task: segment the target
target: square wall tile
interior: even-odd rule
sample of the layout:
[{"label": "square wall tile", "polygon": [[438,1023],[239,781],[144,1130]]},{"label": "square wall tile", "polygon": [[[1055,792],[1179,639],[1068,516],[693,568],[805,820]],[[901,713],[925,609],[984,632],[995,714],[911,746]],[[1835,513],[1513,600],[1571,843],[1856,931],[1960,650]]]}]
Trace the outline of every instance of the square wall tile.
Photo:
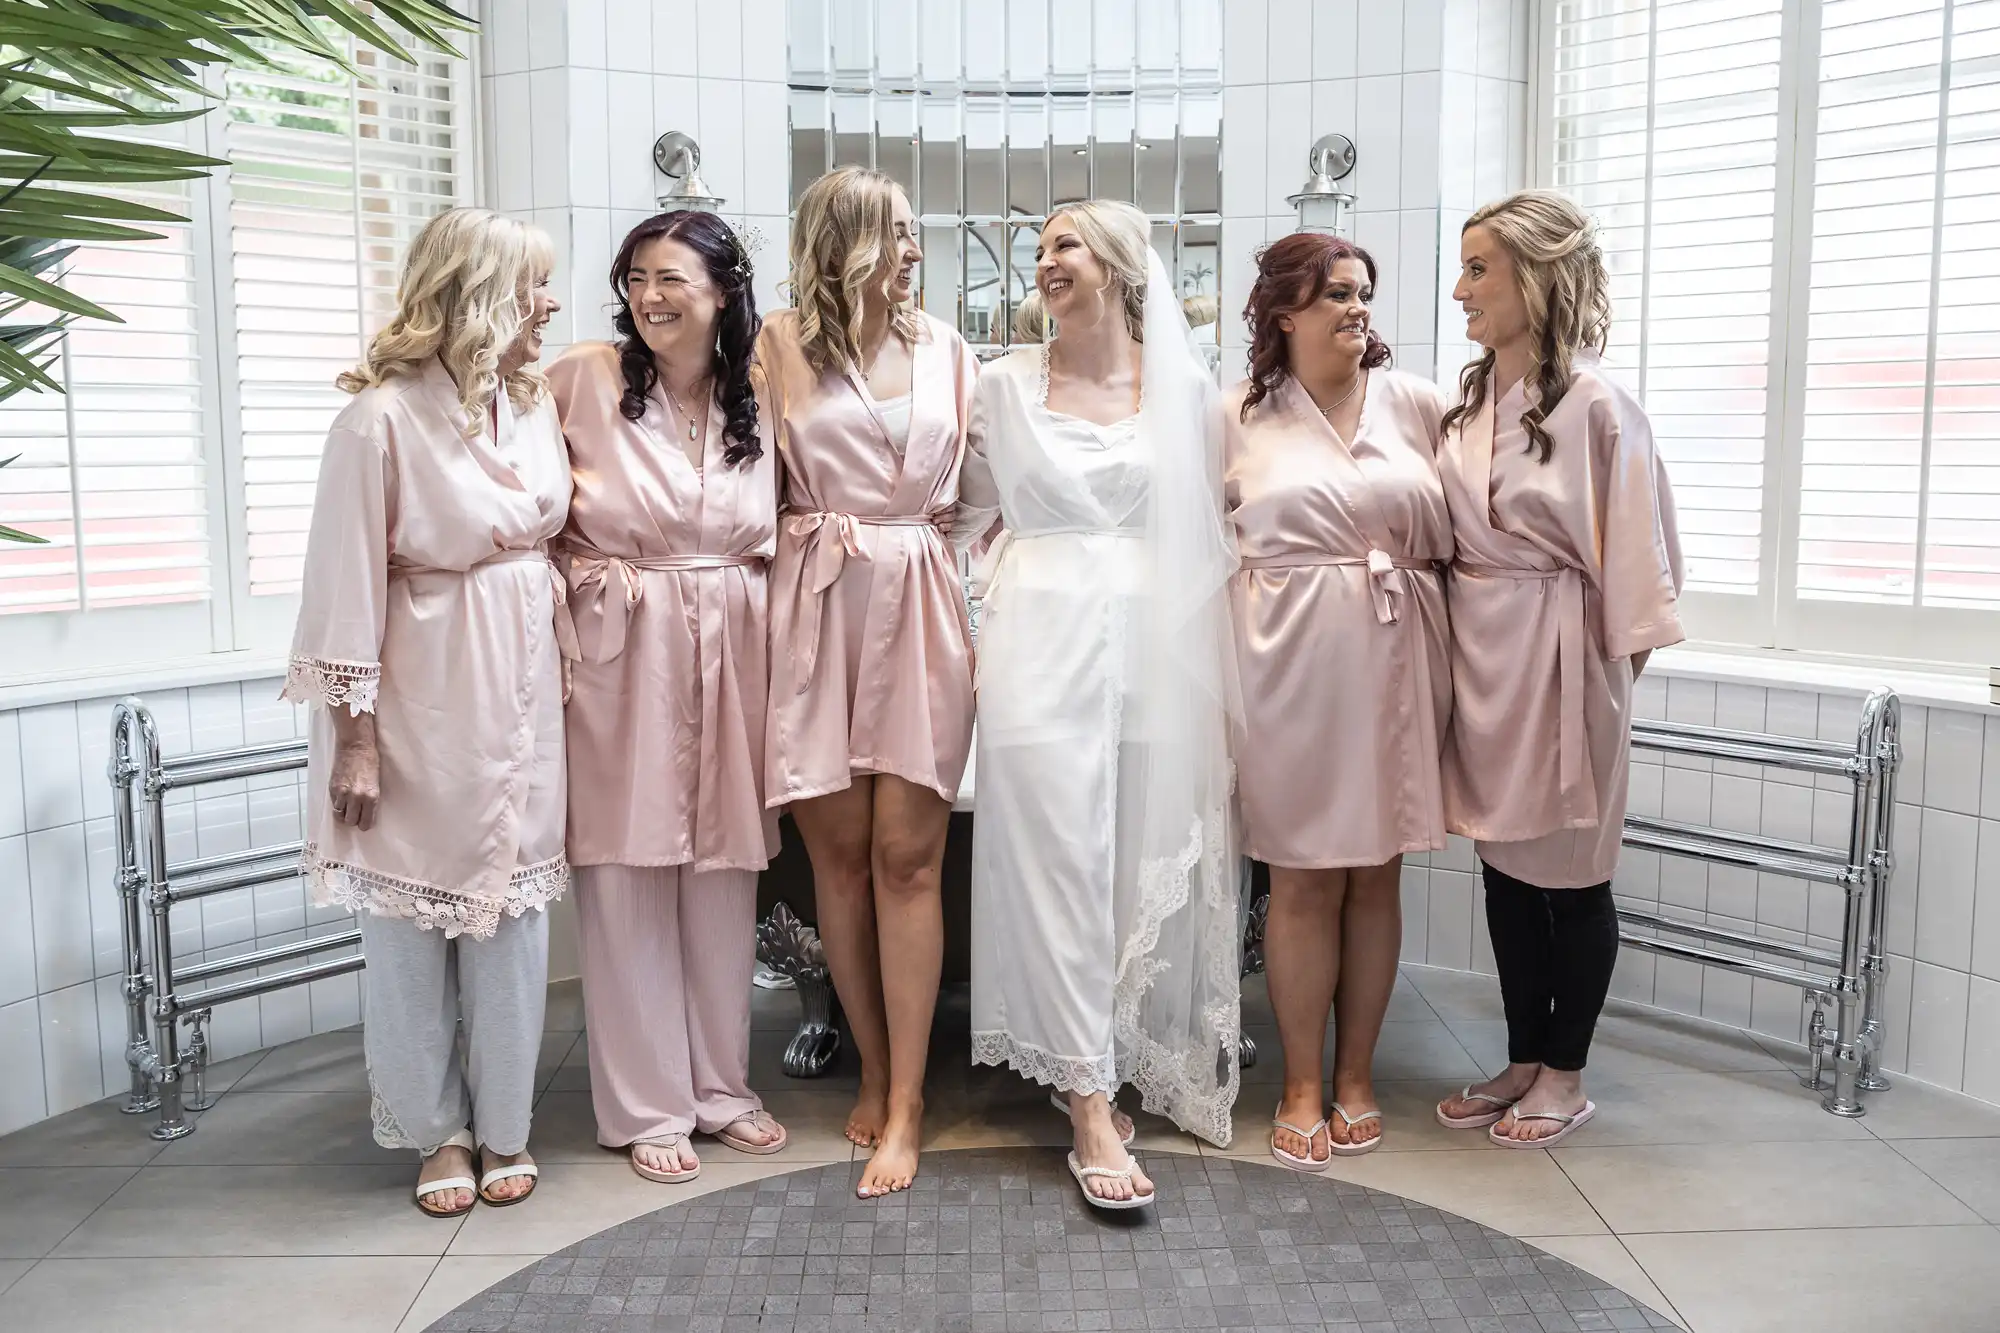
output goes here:
[{"label": "square wall tile", "polygon": [[28,877],[33,905],[33,932],[38,992],[46,992],[92,980],[94,972],[87,857],[84,825],[77,823],[27,834]]},{"label": "square wall tile", "polygon": [[1225,87],[1262,85],[1268,81],[1268,6],[1265,0],[1240,0],[1223,6],[1223,80]]},{"label": "square wall tile", "polygon": [[487,0],[481,18],[480,44],[483,74],[522,73],[529,68],[529,10],[531,0]]},{"label": "square wall tile", "polygon": [[2000,981],[2000,820],[1983,819],[1979,821],[1977,856],[1974,877],[1971,970],[1980,976]]},{"label": "square wall tile", "polygon": [[1466,74],[1478,74],[1477,59],[1478,0],[1444,0],[1440,60],[1442,70]]},{"label": "square wall tile", "polygon": [[18,710],[19,758],[24,793],[24,830],[33,832],[81,822],[84,816],[77,710],[75,704],[63,703]]},{"label": "square wall tile", "polygon": [[0,1081],[0,1134],[10,1133],[44,1119],[48,1112],[43,1074],[43,1061],[38,1000],[31,998],[0,1007],[0,1068],[6,1069],[8,1076]]},{"label": "square wall tile", "polygon": [[655,7],[650,0],[602,0],[604,64],[608,70],[652,74],[653,68]]},{"label": "square wall tile", "polygon": [[39,997],[45,1093],[49,1115],[57,1115],[101,1098],[104,1090],[95,982],[88,983],[46,993]]},{"label": "square wall tile", "polygon": [[1268,208],[1267,89],[1260,85],[1225,87],[1222,96],[1222,205],[1225,218],[1264,216]]},{"label": "square wall tile", "polygon": [[[1269,197],[1259,210],[1269,215],[1273,209],[1283,208],[1282,199],[1306,179],[1310,147],[1320,130],[1313,118],[1313,84],[1302,81],[1271,85],[1267,90],[1266,180]],[[1287,230],[1296,225],[1296,215],[1289,215]]]},{"label": "square wall tile", "polygon": [[1980,812],[1984,818],[2000,819],[2000,716],[1989,716],[1984,719],[1984,741],[1982,765]]},{"label": "square wall tile", "polygon": [[705,6],[696,30],[698,59],[697,68],[705,81],[730,81],[743,79],[744,55],[744,34],[740,22],[730,22],[729,7]]},{"label": "square wall tile", "polygon": [[1965,972],[1971,965],[1974,928],[1974,893],[1981,821],[1974,817],[1926,807],[1922,817],[1920,886],[1917,905],[1915,957],[1920,961]]},{"label": "square wall tile", "polygon": [[[714,191],[729,199],[744,199],[745,144],[744,113],[745,85],[738,80],[706,77],[711,67],[704,61],[704,77],[699,80],[698,95],[701,116],[700,141],[702,152],[701,173]],[[717,25],[703,24],[703,32]]]},{"label": "square wall tile", "polygon": [[1474,926],[1472,909],[1475,896],[1475,881],[1472,876],[1457,872],[1433,869],[1428,872],[1427,899],[1426,961],[1429,965],[1460,970],[1468,969],[1471,963]]},{"label": "square wall tile", "polygon": [[1403,0],[1403,29],[1402,70],[1406,73],[1422,71],[1436,71],[1441,69],[1445,43],[1444,32],[1447,0]]},{"label": "square wall tile", "polygon": [[569,158],[570,150],[571,101],[568,70],[538,68],[529,75],[529,129],[532,157],[532,207],[537,210],[560,209],[569,205],[572,180]]},{"label": "square wall tile", "polygon": [[[1399,182],[1399,206],[1403,209],[1435,209],[1440,204],[1440,121],[1442,102],[1442,76],[1435,71],[1407,74],[1401,80],[1402,167]],[[1428,261],[1429,274],[1424,285],[1424,305],[1434,308],[1435,261]],[[1424,246],[1427,250],[1437,244],[1436,216],[1430,216]]]},{"label": "square wall tile", "polygon": [[30,998],[38,993],[32,904],[26,836],[18,834],[0,838],[0,1008]]},{"label": "square wall tile", "polygon": [[571,287],[574,302],[571,312],[575,340],[608,339],[614,335],[609,313],[611,294],[607,278],[613,253],[608,209],[578,208],[570,213],[573,240],[569,256],[572,267]]},{"label": "square wall tile", "polygon": [[[788,78],[787,39],[788,17],[785,0],[739,0],[742,14],[743,76],[747,80],[782,84]],[[671,0],[665,8],[673,7],[682,0]],[[686,0],[689,13],[694,9],[692,0]]]},{"label": "square wall tile", "polygon": [[602,71],[607,68],[606,0],[564,0],[562,7],[566,21],[568,46],[567,64],[571,70],[591,70]]},{"label": "square wall tile", "polygon": [[123,938],[123,901],[119,886],[119,872],[115,825],[111,819],[93,819],[84,824],[87,888],[91,923],[94,977],[122,974],[125,966]]},{"label": "square wall tile", "polygon": [[564,5],[543,0],[528,0],[528,36],[529,68],[536,71],[562,68],[570,63],[569,40],[569,27]]},{"label": "square wall tile", "polygon": [[1968,814],[1979,814],[1981,799],[1982,764],[1985,747],[1986,719],[1977,714],[1938,707],[1928,708],[1923,801],[1925,806]]},{"label": "square wall tile", "polygon": [[1438,295],[1441,303],[1448,298],[1458,271],[1458,239],[1464,223],[1462,215],[1486,202],[1478,188],[1479,137],[1483,129],[1477,123],[1477,83],[1471,76],[1447,70],[1439,78],[1436,103],[1437,147],[1433,188],[1440,203],[1455,212],[1448,227],[1441,226],[1439,241],[1440,257]]},{"label": "square wall tile", "polygon": [[788,208],[789,114],[782,88],[766,90],[746,84],[744,111],[744,209],[752,215],[782,215]]},{"label": "square wall tile", "polygon": [[[698,38],[698,6],[695,0],[655,0],[651,5],[651,71],[655,74],[696,75],[699,67]],[[785,0],[775,0],[782,7],[777,21],[780,36],[776,40],[779,78],[786,78],[785,31],[789,17],[781,11]],[[768,5],[772,0],[759,0],[747,7],[743,19],[747,37],[750,20],[748,10]]]},{"label": "square wall tile", "polygon": [[1426,868],[1405,864],[1401,871],[1401,889],[1403,926],[1401,962],[1422,965],[1426,959],[1428,944],[1428,906],[1429,872]]},{"label": "square wall tile", "polygon": [[1477,0],[1476,70],[1481,76],[1497,79],[1527,79],[1527,70],[1514,71],[1512,67],[1512,27],[1515,22],[1528,22],[1530,8],[1513,0]]},{"label": "square wall tile", "polygon": [[1477,152],[1474,174],[1475,189],[1481,201],[1500,198],[1506,193],[1509,152],[1509,128],[1506,112],[1510,85],[1501,80],[1487,77],[1474,77],[1473,82]]},{"label": "square wall tile", "polygon": [[23,834],[26,829],[19,719],[17,711],[0,711],[0,838]]},{"label": "square wall tile", "polygon": [[[569,98],[568,153],[568,195],[563,202],[573,207],[609,208],[611,201],[610,173],[611,169],[610,146],[615,136],[611,128],[608,98],[609,76],[603,69],[574,67],[566,71]],[[538,207],[552,206],[548,200],[537,198]]]},{"label": "square wall tile", "polygon": [[1351,77],[1322,78],[1313,83],[1312,120],[1314,135],[1332,132],[1342,133],[1358,142],[1360,137],[1356,117],[1356,81]]},{"label": "square wall tile", "polygon": [[1878,1059],[1880,1067],[1891,1072],[1906,1072],[1909,1060],[1909,1042],[1914,970],[1913,961],[1905,957],[1891,955],[1886,959],[1882,1011],[1883,1032]]},{"label": "square wall tile", "polygon": [[[1929,710],[1921,705],[1901,705],[1898,733],[1899,753],[1895,777],[1896,796],[1898,800],[1921,804],[1923,800],[1923,778]],[[1982,774],[1987,770],[1982,764]]]},{"label": "square wall tile", "polygon": [[123,976],[102,976],[94,982],[99,1033],[98,1044],[101,1078],[106,1096],[124,1094],[131,1086],[130,1069],[125,1058],[127,1039],[127,1017],[122,990]]},{"label": "square wall tile", "polygon": [[1314,7],[1311,76],[1321,79],[1348,79],[1356,76],[1359,32],[1359,0],[1317,0]]},{"label": "square wall tile", "polygon": [[1913,1077],[1954,1091],[1961,1086],[1967,1031],[1969,975],[1917,961],[1912,964],[1907,1072]]},{"label": "square wall tile", "polygon": [[1962,1086],[1964,1092],[1987,1102],[2000,1104],[2000,981],[1979,977],[1970,979],[1966,1042]]},{"label": "square wall tile", "polygon": [[1312,34],[1315,18],[1313,0],[1269,0],[1267,15],[1267,58],[1266,81],[1272,85],[1307,80],[1314,76],[1312,61],[1314,46]]},{"label": "square wall tile", "polygon": [[1922,808],[1898,803],[1895,807],[1891,844],[1891,871],[1886,932],[1889,951],[1902,954],[1913,954],[1920,892]]},{"label": "square wall tile", "polygon": [[[1402,78],[1394,74],[1372,74],[1364,68],[1356,86],[1357,165],[1349,179],[1358,214],[1401,209],[1402,143]],[[1374,13],[1378,6],[1371,4],[1365,13]]]},{"label": "square wall tile", "polygon": [[[1433,323],[1435,270],[1436,214],[1433,209],[1405,209],[1399,216],[1396,329],[1402,343],[1421,346],[1431,344],[1435,331]],[[1434,77],[1422,74],[1418,79]]]},{"label": "square wall tile", "polygon": [[1356,67],[1359,76],[1400,74],[1404,68],[1403,34],[1405,5],[1402,0],[1372,0],[1359,11]]},{"label": "square wall tile", "polygon": [[649,72],[614,70],[606,75],[607,153],[608,199],[610,207],[642,210],[649,215],[654,211],[658,185],[666,185],[651,160],[653,140],[667,127],[654,127],[653,75]]},{"label": "square wall tile", "polygon": [[1650,1005],[1654,1003],[1657,956],[1640,950],[1627,948],[1620,951],[1614,969],[1609,996],[1635,1003]]}]

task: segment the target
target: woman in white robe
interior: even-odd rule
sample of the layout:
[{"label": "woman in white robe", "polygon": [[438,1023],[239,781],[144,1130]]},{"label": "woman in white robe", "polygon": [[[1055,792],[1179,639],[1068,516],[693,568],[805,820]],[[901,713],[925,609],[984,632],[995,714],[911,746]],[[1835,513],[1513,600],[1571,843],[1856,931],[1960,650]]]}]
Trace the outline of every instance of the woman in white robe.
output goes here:
[{"label": "woman in white robe", "polygon": [[1092,1206],[1125,1209],[1152,1201],[1154,1187],[1127,1154],[1131,1122],[1114,1115],[1110,1094],[1132,1083],[1147,1108],[1220,1145],[1229,1142],[1239,1043],[1238,870],[1228,812],[1227,706],[1231,659],[1226,585],[1235,563],[1221,502],[1220,405],[1136,208],[1095,201],[1059,211],[1042,229],[1036,285],[1060,333],[1055,344],[1020,349],[985,368],[977,384],[955,536],[975,550],[993,539],[981,626],[972,893],[972,1017],[974,1062],[1007,1065],[1054,1090],[1075,1124],[1071,1169]]}]

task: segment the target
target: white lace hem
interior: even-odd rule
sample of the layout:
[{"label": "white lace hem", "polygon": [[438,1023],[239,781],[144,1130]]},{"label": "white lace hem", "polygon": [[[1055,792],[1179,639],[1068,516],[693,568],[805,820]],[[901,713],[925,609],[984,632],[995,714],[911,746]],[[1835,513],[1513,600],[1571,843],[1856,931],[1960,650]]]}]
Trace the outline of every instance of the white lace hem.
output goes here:
[{"label": "white lace hem", "polygon": [[420,929],[442,929],[447,939],[465,935],[477,940],[493,937],[502,914],[515,919],[560,898],[568,886],[571,871],[564,854],[540,863],[514,869],[501,896],[478,895],[384,874],[364,867],[322,858],[315,843],[308,842],[301,856],[301,871],[318,901],[376,915],[413,920]]},{"label": "white lace hem", "polygon": [[380,682],[380,667],[376,664],[348,662],[294,655],[290,660],[280,699],[295,703],[319,703],[331,709],[345,705],[354,714],[375,712]]},{"label": "white lace hem", "polygon": [[1120,1085],[1116,1072],[1116,1060],[1112,1055],[1090,1058],[1064,1057],[1029,1043],[1022,1042],[1003,1031],[973,1031],[972,1036],[972,1060],[975,1065],[1004,1065],[1027,1078],[1060,1092],[1086,1095],[1097,1093],[1112,1094]]}]

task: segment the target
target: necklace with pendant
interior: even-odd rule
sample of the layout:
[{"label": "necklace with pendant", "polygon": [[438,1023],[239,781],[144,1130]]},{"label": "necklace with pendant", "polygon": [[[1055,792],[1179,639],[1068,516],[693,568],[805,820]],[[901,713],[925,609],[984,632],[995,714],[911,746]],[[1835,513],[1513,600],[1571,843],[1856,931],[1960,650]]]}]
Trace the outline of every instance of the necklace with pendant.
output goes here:
[{"label": "necklace with pendant", "polygon": [[[695,418],[683,405],[663,377],[660,383],[676,413],[687,423],[687,442],[694,443],[697,439],[697,426]],[[696,395],[697,401],[701,400],[701,395]]]},{"label": "necklace with pendant", "polygon": [[1364,381],[1366,372],[1362,370],[1357,372],[1353,385],[1339,400],[1325,407],[1318,409],[1323,416],[1330,418],[1331,414],[1337,410],[1353,397]]}]

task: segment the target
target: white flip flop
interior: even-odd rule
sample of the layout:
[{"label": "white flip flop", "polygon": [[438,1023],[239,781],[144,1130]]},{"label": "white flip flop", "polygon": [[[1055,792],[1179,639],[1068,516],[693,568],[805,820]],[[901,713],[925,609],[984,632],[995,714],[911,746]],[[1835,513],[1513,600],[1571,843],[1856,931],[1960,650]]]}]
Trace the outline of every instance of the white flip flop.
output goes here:
[{"label": "white flip flop", "polygon": [[535,1163],[527,1162],[496,1168],[481,1175],[478,1182],[477,1191],[480,1201],[492,1207],[506,1207],[520,1203],[531,1197],[535,1190],[533,1185],[526,1191],[510,1198],[494,1198],[489,1192],[491,1186],[503,1180],[525,1177],[538,1181],[539,1169]]},{"label": "white flip flop", "polygon": [[[1294,1155],[1278,1147],[1273,1133],[1271,1137],[1270,1151],[1277,1161],[1288,1168],[1300,1172],[1317,1174],[1326,1171],[1332,1158],[1323,1159]],[[1323,1118],[1315,1122],[1309,1130],[1279,1119],[1273,1116],[1272,1129],[1285,1129],[1307,1141],[1309,1154],[1312,1141],[1316,1135],[1328,1128],[1328,1122]]]},{"label": "white flip flop", "polygon": [[[464,1208],[436,1209],[425,1206],[423,1200],[431,1195],[463,1188],[478,1194],[478,1185],[472,1178],[460,1176],[419,1183],[415,1189],[416,1206],[428,1216],[445,1219],[462,1217],[471,1211],[475,1204],[467,1204]],[[432,1156],[446,1147],[458,1147],[472,1153],[476,1147],[473,1137],[468,1130],[461,1129],[425,1157]]]},{"label": "white flip flop", "polygon": [[[1053,1090],[1050,1095],[1050,1104],[1070,1119],[1070,1109],[1065,1094]],[[1136,1123],[1130,1132],[1121,1136],[1121,1146],[1129,1148],[1136,1138]],[[1114,1099],[1109,1104],[1113,1113],[1118,1110]]]},{"label": "white flip flop", "polygon": [[1542,1120],[1558,1122],[1562,1126],[1555,1134],[1529,1141],[1518,1140],[1497,1133],[1497,1124],[1488,1130],[1489,1140],[1499,1146],[1514,1149],[1547,1149],[1556,1146],[1594,1117],[1597,1107],[1587,1099],[1584,1107],[1575,1114],[1549,1113],[1515,1113],[1515,1121]]},{"label": "white flip flop", "polygon": [[1448,1116],[1443,1109],[1443,1101],[1438,1104],[1435,1111],[1436,1118],[1440,1124],[1449,1129],[1485,1129],[1498,1122],[1516,1103],[1517,1099],[1507,1099],[1489,1093],[1475,1092],[1468,1084],[1458,1095],[1459,1100],[1485,1102],[1498,1109],[1459,1117]]},{"label": "white flip flop", "polygon": [[1098,1209],[1110,1211],[1123,1211],[1147,1206],[1155,1201],[1157,1191],[1127,1199],[1108,1199],[1092,1193],[1088,1187],[1088,1178],[1103,1177],[1132,1181],[1132,1166],[1122,1169],[1082,1166],[1076,1154],[1073,1150],[1067,1156],[1068,1165],[1072,1175],[1076,1180],[1087,1204]]},{"label": "white flip flop", "polygon": [[[1329,1137],[1332,1155],[1343,1157],[1356,1157],[1373,1152],[1380,1146],[1383,1137],[1380,1133],[1375,1137],[1363,1143],[1342,1143]],[[1344,1123],[1350,1133],[1355,1126],[1372,1119],[1379,1122],[1383,1119],[1380,1109],[1365,1112],[1358,1116],[1350,1116],[1338,1101],[1332,1103],[1332,1110]]]}]

